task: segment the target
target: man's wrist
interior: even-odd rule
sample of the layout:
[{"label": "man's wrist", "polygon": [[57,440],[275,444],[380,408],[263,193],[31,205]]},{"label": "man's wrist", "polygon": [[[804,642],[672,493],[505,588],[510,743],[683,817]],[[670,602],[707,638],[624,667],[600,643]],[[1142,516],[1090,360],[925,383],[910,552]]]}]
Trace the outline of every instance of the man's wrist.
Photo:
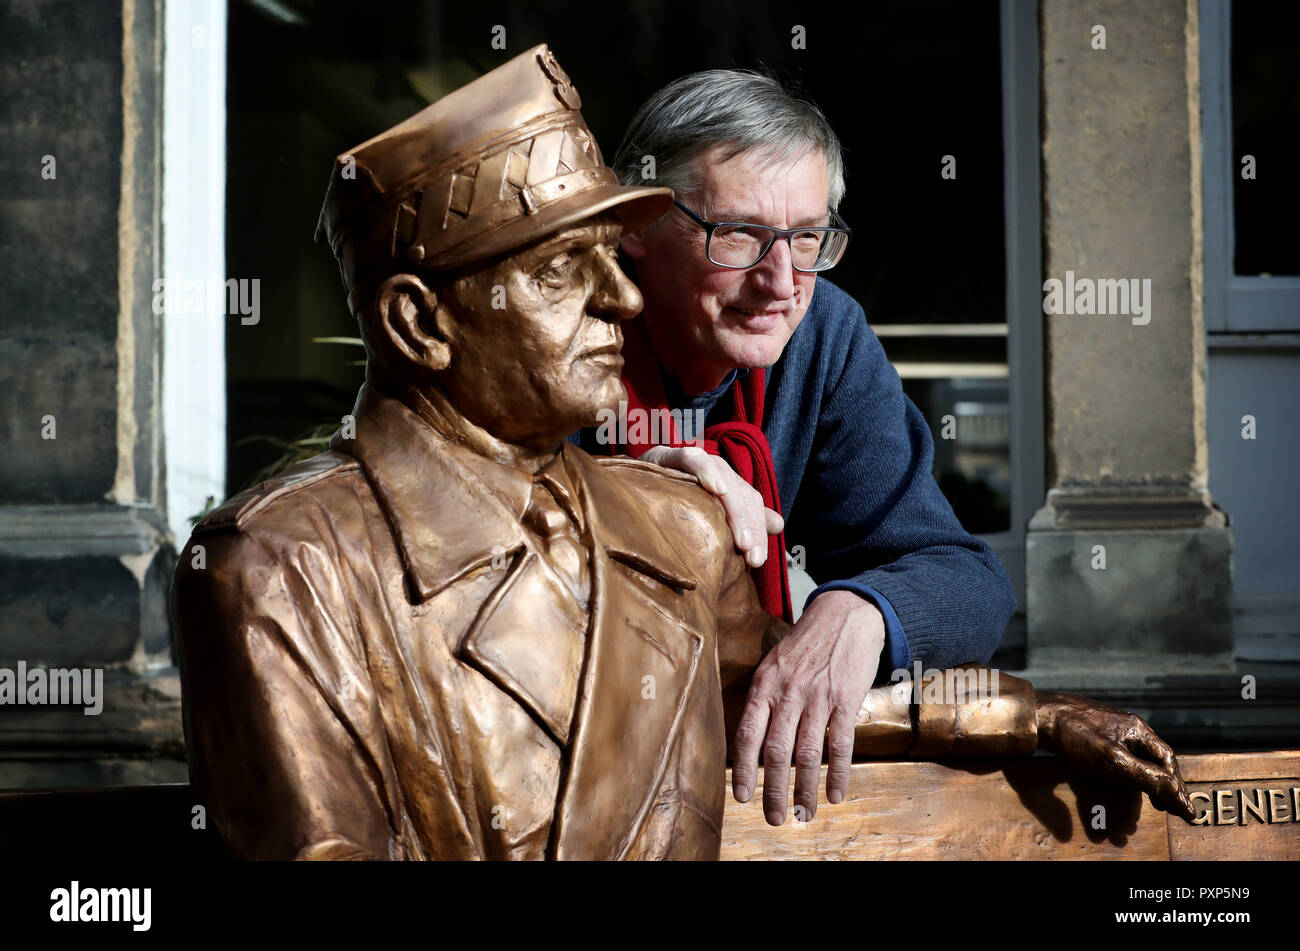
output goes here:
[{"label": "man's wrist", "polygon": [[884,640],[880,654],[882,672],[907,669],[910,651],[902,625],[888,599],[875,588],[852,579],[827,582],[818,587],[810,594],[805,603],[805,610],[815,599],[833,592],[845,592],[853,595],[875,608],[883,620]]}]

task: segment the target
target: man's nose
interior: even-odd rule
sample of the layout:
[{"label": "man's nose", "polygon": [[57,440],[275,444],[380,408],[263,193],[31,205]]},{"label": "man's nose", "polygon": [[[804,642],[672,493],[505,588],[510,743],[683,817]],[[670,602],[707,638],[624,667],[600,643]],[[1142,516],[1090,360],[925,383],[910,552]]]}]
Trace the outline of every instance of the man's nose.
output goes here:
[{"label": "man's nose", "polygon": [[794,278],[791,251],[789,239],[777,238],[761,261],[750,269],[751,278],[763,293],[775,300],[787,300],[794,295]]},{"label": "man's nose", "polygon": [[642,311],[644,300],[639,290],[618,265],[616,253],[610,252],[597,254],[596,277],[596,289],[590,303],[590,310],[593,315],[612,321],[627,320]]}]

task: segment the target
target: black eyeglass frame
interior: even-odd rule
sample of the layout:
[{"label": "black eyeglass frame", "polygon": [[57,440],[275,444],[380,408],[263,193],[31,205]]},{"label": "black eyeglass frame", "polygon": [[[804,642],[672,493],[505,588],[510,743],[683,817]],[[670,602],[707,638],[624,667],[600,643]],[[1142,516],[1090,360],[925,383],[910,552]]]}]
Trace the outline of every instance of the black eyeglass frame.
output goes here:
[{"label": "black eyeglass frame", "polygon": [[[710,263],[723,268],[743,270],[758,266],[778,240],[784,240],[789,244],[794,235],[810,232],[830,232],[844,234],[845,242],[836,259],[826,267],[809,269],[799,267],[793,263],[793,253],[791,264],[794,270],[804,273],[818,273],[830,270],[842,259],[852,235],[852,228],[832,209],[827,209],[833,226],[807,227],[791,229],[780,229],[751,222],[722,221],[716,222],[707,221],[676,199],[673,203],[690,218],[706,230],[706,255]],[[728,225],[736,227],[761,228],[773,234],[771,240],[753,263],[743,266],[724,264],[713,259],[710,252],[711,240],[716,229]]]}]

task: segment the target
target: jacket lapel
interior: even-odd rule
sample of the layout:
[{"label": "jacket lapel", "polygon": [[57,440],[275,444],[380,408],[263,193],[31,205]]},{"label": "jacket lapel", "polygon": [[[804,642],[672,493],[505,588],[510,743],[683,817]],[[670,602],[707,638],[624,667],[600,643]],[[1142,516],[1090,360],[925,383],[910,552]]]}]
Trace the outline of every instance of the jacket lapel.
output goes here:
[{"label": "jacket lapel", "polygon": [[629,850],[661,783],[702,655],[706,638],[683,615],[699,608],[688,595],[698,581],[640,501],[584,453],[565,446],[564,451],[583,514],[592,570],[591,609],[586,616],[547,566],[519,516],[457,456],[458,450],[404,405],[366,386],[357,400],[355,439],[336,439],[333,448],[360,460],[399,545],[412,603],[420,604],[490,564],[504,565],[501,580],[481,604],[459,644],[458,654],[521,704],[562,747],[568,745],[548,854],[561,859],[621,859]]},{"label": "jacket lapel", "polygon": [[594,541],[592,626],[571,744],[552,831],[551,856],[558,859],[619,859],[628,852],[658,790],[698,669],[705,639],[694,626],[682,618],[688,593],[697,583],[674,548],[637,499],[584,453],[566,451],[578,482],[587,526]]},{"label": "jacket lapel", "polygon": [[358,458],[398,541],[413,602],[422,603],[477,569],[509,558],[526,544],[527,531],[518,518],[523,512],[512,512],[476,473],[455,458],[468,451],[454,446],[403,404],[366,385],[362,388],[355,411],[356,433],[353,439],[334,438],[331,448]]},{"label": "jacket lapel", "polygon": [[367,386],[358,399],[356,439],[338,441],[337,448],[358,457],[397,539],[413,603],[423,603],[477,571],[492,566],[501,571],[500,579],[481,603],[469,606],[474,613],[456,649],[457,658],[479,670],[523,707],[562,746],[567,740],[583,660],[587,617],[548,568],[513,506],[523,509],[530,477],[521,476],[520,498],[503,500],[463,459],[466,451],[454,446],[402,404]]}]

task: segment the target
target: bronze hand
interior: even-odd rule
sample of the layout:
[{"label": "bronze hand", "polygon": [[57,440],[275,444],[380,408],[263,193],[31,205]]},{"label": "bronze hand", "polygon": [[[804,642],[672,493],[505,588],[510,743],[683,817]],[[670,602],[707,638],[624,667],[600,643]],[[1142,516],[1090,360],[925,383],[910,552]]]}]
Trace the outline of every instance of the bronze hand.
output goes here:
[{"label": "bronze hand", "polygon": [[1118,781],[1132,783],[1148,794],[1153,806],[1191,821],[1194,811],[1172,750],[1142,718],[1119,709],[1070,694],[1036,691],[1039,747],[1057,754],[1079,769]]}]

